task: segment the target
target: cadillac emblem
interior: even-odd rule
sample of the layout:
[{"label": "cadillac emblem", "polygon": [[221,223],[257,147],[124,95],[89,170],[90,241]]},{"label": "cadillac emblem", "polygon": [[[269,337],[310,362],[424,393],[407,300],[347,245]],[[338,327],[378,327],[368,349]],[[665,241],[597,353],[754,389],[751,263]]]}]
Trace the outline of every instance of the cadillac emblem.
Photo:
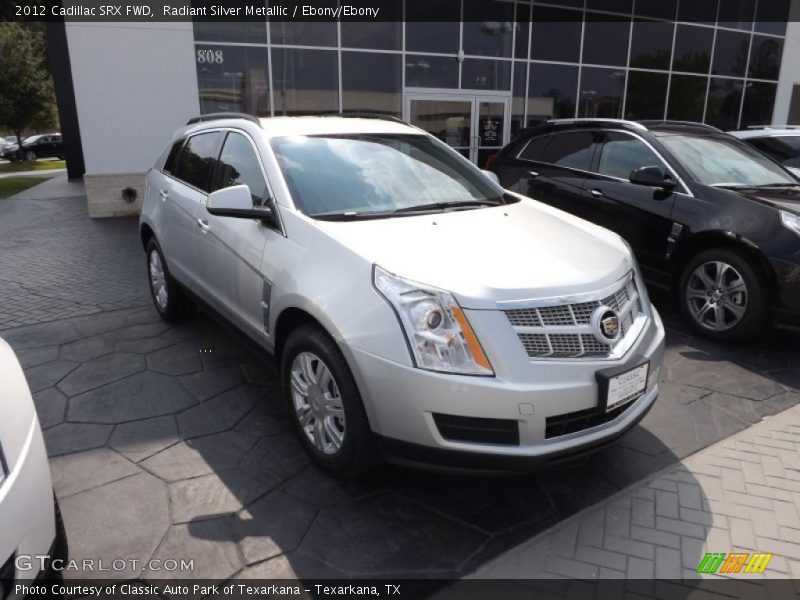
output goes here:
[{"label": "cadillac emblem", "polygon": [[603,344],[611,344],[615,342],[620,338],[621,332],[621,326],[619,317],[616,311],[606,306],[600,306],[594,311],[591,321],[594,332],[595,338]]}]

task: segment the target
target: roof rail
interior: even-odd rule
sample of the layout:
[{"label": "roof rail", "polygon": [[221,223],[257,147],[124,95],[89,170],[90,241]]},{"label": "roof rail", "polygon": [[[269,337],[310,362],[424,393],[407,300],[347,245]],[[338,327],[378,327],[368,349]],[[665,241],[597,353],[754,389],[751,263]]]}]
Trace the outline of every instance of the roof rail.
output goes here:
[{"label": "roof rail", "polygon": [[361,111],[344,111],[341,113],[324,113],[320,116],[331,117],[343,117],[358,118],[384,120],[405,124],[409,124],[401,119],[391,114],[371,112]]},{"label": "roof rail", "polygon": [[235,112],[219,112],[215,113],[210,113],[191,118],[186,124],[186,126],[202,122],[226,119],[244,119],[261,126],[261,123],[259,119],[253,115],[245,113]]},{"label": "roof rail", "polygon": [[788,129],[792,130],[796,129],[800,129],[800,125],[789,125],[769,124],[767,125],[752,125],[747,127],[748,130],[753,129],[753,130],[758,129]]},{"label": "roof rail", "polygon": [[643,120],[639,122],[644,126],[647,127],[662,125],[678,125],[697,128],[720,133],[723,131],[715,126],[697,122],[677,120]]},{"label": "roof rail", "polygon": [[563,118],[561,119],[550,119],[544,122],[547,124],[560,124],[583,123],[615,123],[627,125],[641,130],[646,129],[641,123],[624,119],[608,118]]}]

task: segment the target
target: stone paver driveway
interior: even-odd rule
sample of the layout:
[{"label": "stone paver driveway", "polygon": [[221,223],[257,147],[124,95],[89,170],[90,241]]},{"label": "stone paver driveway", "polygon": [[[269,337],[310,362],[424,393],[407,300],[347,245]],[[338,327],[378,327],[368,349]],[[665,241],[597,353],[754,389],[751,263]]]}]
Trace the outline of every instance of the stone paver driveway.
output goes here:
[{"label": "stone paver driveway", "polygon": [[0,333],[16,349],[32,387],[52,459],[53,482],[60,497],[73,558],[195,559],[193,577],[220,578],[240,577],[457,576],[466,574],[510,547],[692,453],[800,401],[800,356],[795,335],[777,334],[753,348],[722,347],[687,334],[665,298],[655,298],[670,326],[661,397],[645,420],[618,443],[575,469],[511,478],[439,476],[388,466],[357,482],[336,482],[312,467],[288,427],[272,367],[202,313],[189,323],[173,326],[162,323],[148,302],[143,257],[133,220],[89,221],[78,200],[0,204],[0,295]]}]

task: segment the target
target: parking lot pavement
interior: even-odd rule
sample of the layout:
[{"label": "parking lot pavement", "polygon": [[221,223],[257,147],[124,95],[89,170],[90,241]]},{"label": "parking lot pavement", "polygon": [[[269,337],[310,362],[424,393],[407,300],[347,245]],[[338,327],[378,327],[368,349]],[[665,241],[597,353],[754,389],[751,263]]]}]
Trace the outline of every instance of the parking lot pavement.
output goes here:
[{"label": "parking lot pavement", "polygon": [[[0,333],[18,352],[35,397],[52,461],[52,470],[74,558],[194,559],[194,571],[171,574],[220,579],[235,577],[457,576],[466,574],[510,548],[701,449],[800,402],[800,352],[795,334],[777,333],[748,348],[720,346],[687,333],[665,297],[654,297],[669,328],[660,399],[639,427],[577,468],[510,478],[442,476],[387,466],[356,482],[334,481],[309,464],[285,417],[273,367],[201,312],[189,323],[172,326],[161,322],[149,303],[141,248],[134,219],[88,220],[81,200],[25,202],[0,221],[0,314],[11,304],[17,312],[0,323]],[[17,326],[26,316],[25,307],[39,307],[36,323]],[[164,573],[104,573],[100,576],[160,576]],[[701,524],[705,536],[714,528]]]},{"label": "parking lot pavement", "polygon": [[[766,578],[800,578],[800,455],[800,406],[794,406],[776,417],[765,420],[701,451],[655,477],[637,484],[601,503],[566,520],[480,568],[472,577],[491,579],[623,578],[652,579],[747,578],[746,571],[754,554],[772,554],[771,558],[762,557],[756,560]],[[708,553],[745,553],[741,571],[729,572],[724,567],[718,571],[698,573],[702,558]]]}]

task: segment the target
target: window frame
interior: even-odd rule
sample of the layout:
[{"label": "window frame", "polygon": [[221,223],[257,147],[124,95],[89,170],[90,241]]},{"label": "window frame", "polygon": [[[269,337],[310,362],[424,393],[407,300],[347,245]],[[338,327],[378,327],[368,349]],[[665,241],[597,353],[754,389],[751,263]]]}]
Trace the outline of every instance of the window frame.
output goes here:
[{"label": "window frame", "polygon": [[[576,129],[569,129],[552,131],[532,136],[520,149],[515,158],[519,160],[531,163],[535,163],[549,166],[553,168],[563,169],[579,173],[592,173],[592,168],[594,164],[597,153],[597,147],[599,143],[596,138],[590,146],[591,154],[587,169],[581,169],[564,165],[560,165],[542,160],[536,160],[522,157],[522,155],[533,141],[547,137],[553,137],[570,133],[588,133],[596,137],[598,133],[602,133],[602,130],[578,128]],[[544,147],[546,149],[550,142]]]},{"label": "window frame", "polygon": [[[205,134],[214,133],[218,135],[213,153],[213,156],[218,160],[221,147],[220,140],[223,138],[219,136],[220,129],[208,129],[199,131],[186,135],[175,158],[175,165],[177,166],[189,140],[194,137]],[[207,196],[212,192],[199,188],[193,184],[186,181],[172,172],[164,172],[162,168],[162,173],[198,192]],[[216,167],[216,165],[209,173],[207,184],[210,187]]]}]

